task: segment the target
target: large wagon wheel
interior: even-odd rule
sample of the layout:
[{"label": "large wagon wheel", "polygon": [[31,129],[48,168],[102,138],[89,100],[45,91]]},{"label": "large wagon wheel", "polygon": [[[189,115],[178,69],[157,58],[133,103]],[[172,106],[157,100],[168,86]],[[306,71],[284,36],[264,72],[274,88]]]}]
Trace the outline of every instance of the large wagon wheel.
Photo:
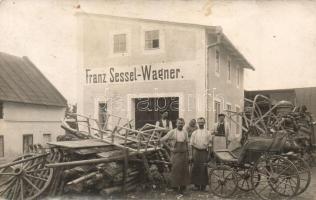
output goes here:
[{"label": "large wagon wheel", "polygon": [[10,163],[0,166],[0,196],[5,199],[18,199],[25,200],[34,199],[43,193],[50,183],[53,175],[53,169],[50,169],[45,166],[47,163],[47,159],[46,161],[47,154],[33,156],[35,155],[28,155],[22,156]]},{"label": "large wagon wheel", "polygon": [[[252,183],[255,193],[261,198],[266,200],[271,199],[279,199],[292,197],[298,194],[300,184],[300,179],[298,170],[292,162],[284,157],[278,156],[277,155],[273,156],[269,156],[263,155],[255,164],[252,171]],[[260,174],[260,178],[259,182],[256,178],[253,178],[256,174]]]},{"label": "large wagon wheel", "polygon": [[237,178],[233,169],[228,166],[224,165],[213,167],[209,173],[209,185],[210,189],[214,195],[225,198],[232,196],[235,192],[237,188]]}]

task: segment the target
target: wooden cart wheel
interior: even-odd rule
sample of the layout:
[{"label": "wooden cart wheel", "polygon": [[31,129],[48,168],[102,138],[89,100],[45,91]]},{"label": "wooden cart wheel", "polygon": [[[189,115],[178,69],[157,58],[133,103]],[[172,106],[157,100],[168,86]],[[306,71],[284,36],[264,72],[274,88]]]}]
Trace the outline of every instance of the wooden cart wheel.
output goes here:
[{"label": "wooden cart wheel", "polygon": [[[255,192],[259,197],[266,200],[271,199],[280,199],[289,198],[294,196],[298,194],[300,184],[300,180],[298,171],[294,164],[289,160],[287,158],[275,155],[273,156],[264,156],[259,159],[253,167],[252,172],[252,177],[251,181]],[[254,178],[255,174],[260,174],[260,179],[258,182],[257,178]]]},{"label": "wooden cart wheel", "polygon": [[288,155],[287,158],[295,165],[298,170],[300,181],[300,185],[299,189],[297,193],[297,195],[302,194],[307,189],[310,184],[311,180],[311,171],[308,163],[303,159],[295,155]]},{"label": "wooden cart wheel", "polygon": [[228,166],[222,165],[212,168],[209,174],[209,187],[213,194],[220,197],[227,198],[232,196],[235,192],[237,188],[237,178],[233,169]]},{"label": "wooden cart wheel", "polygon": [[51,181],[53,174],[53,169],[50,169],[45,166],[47,162],[46,158],[47,154],[41,155],[25,155],[18,158],[12,162],[4,165],[0,165],[0,196],[5,199],[16,199],[27,200],[34,199],[41,195],[49,185]]}]

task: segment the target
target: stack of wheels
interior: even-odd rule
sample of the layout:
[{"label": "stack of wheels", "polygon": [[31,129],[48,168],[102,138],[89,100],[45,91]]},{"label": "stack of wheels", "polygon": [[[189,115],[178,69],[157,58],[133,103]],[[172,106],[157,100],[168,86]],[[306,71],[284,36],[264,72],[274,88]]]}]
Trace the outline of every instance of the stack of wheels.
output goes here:
[{"label": "stack of wheels", "polygon": [[209,186],[210,190],[214,195],[225,198],[233,196],[237,189],[247,192],[250,191],[254,191],[260,198],[265,200],[272,199],[289,199],[303,193],[309,186],[311,179],[310,169],[307,163],[302,159],[296,156],[281,156],[277,155],[269,156],[263,155],[265,156],[260,157],[257,162],[250,166],[245,165],[238,168],[233,168],[227,165],[218,165],[212,168],[209,173]]},{"label": "stack of wheels", "polygon": [[48,153],[39,155],[33,154],[29,154],[21,156],[16,159],[10,163],[0,166],[0,197],[4,199],[14,199],[18,200],[29,199],[35,199],[39,197],[49,186],[53,176],[53,169],[46,168]]}]

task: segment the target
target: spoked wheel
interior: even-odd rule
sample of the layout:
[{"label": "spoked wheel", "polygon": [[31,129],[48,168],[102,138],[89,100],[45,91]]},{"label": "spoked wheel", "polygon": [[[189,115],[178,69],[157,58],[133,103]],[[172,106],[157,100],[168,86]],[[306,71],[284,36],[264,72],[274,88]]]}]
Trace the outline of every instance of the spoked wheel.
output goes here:
[{"label": "spoked wheel", "polygon": [[310,184],[311,180],[311,171],[308,163],[303,159],[295,155],[290,155],[286,157],[295,165],[298,170],[300,181],[300,186],[298,191],[296,195],[302,194],[307,189]]},{"label": "spoked wheel", "polygon": [[[300,179],[298,171],[294,164],[289,160],[284,157],[278,156],[263,156],[257,161],[252,170],[252,180],[251,178],[252,185],[256,194],[263,199],[282,199],[292,197],[298,193],[300,184]],[[260,181],[255,177],[256,173],[260,175]]]},{"label": "spoked wheel", "polygon": [[[252,176],[251,171],[251,169],[247,168],[243,169],[239,169],[237,175],[237,187],[241,190],[247,192],[253,190],[253,187],[251,181]],[[260,174],[256,173],[254,173],[253,176],[254,179],[256,179],[256,182],[259,183],[260,179]],[[256,184],[255,187],[259,185],[257,184]]]},{"label": "spoked wheel", "polygon": [[229,197],[233,195],[237,188],[237,178],[233,169],[227,166],[223,165],[219,166],[217,166],[211,169],[210,173],[209,174],[209,185],[210,189],[214,195],[225,198]]},{"label": "spoked wheel", "polygon": [[53,169],[46,168],[45,164],[47,164],[46,158],[47,154],[39,155],[35,156],[30,154],[22,156],[10,163],[0,166],[0,196],[5,199],[18,199],[22,200],[24,199],[28,200],[30,199],[34,199],[44,192],[49,185],[53,175]]}]

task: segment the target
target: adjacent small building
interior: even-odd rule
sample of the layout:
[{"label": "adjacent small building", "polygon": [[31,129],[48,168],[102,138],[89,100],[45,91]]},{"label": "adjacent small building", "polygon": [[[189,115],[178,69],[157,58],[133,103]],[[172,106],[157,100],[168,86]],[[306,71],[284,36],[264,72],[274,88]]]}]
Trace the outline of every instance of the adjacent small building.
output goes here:
[{"label": "adjacent small building", "polygon": [[[244,88],[244,69],[255,69],[229,40],[219,26],[212,26],[145,19],[83,13],[78,13],[78,99],[78,112],[100,119],[100,111],[104,111],[134,120],[136,128],[140,128],[146,123],[154,124],[159,119],[162,112],[168,111],[170,120],[175,124],[177,117],[183,117],[187,123],[194,118],[203,117],[207,118],[207,127],[211,128],[216,121],[219,113],[225,110],[239,111],[243,110]],[[232,124],[232,132],[240,134],[240,127],[236,127]]]},{"label": "adjacent small building", "polygon": [[6,158],[11,159],[25,151],[29,144],[40,144],[45,145],[47,142],[56,140],[57,136],[64,133],[60,126],[67,105],[67,101],[36,67],[27,57],[18,57],[0,52],[0,158]]}]

